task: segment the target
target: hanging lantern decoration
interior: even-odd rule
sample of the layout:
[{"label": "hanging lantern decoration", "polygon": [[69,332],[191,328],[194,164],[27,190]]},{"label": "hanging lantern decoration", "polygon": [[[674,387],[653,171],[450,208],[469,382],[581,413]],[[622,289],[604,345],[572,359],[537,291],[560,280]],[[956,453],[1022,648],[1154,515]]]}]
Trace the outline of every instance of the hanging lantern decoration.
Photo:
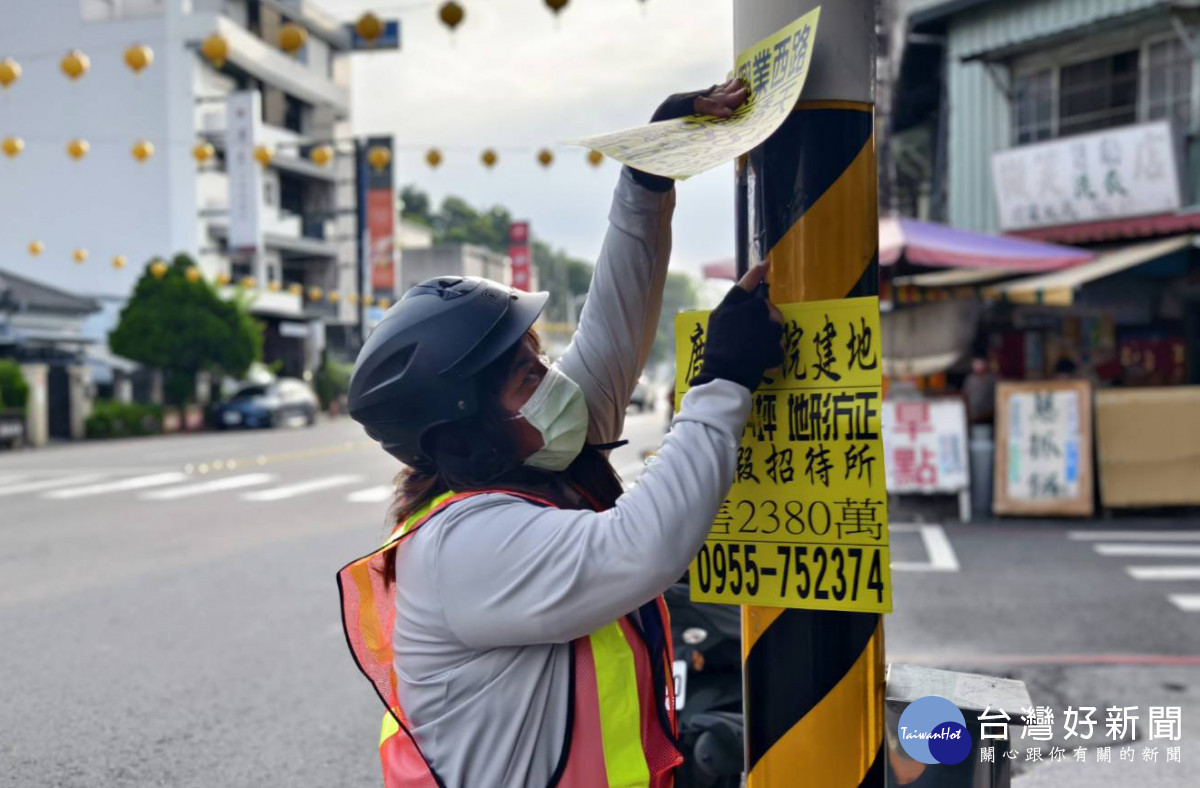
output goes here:
[{"label": "hanging lantern decoration", "polygon": [[90,60],[86,54],[80,50],[77,49],[69,51],[63,58],[60,63],[60,67],[63,73],[71,80],[76,80],[85,75],[90,68]]},{"label": "hanging lantern decoration", "polygon": [[290,22],[280,28],[279,39],[279,45],[282,50],[288,54],[294,56],[306,45],[308,38],[308,30],[301,25]]},{"label": "hanging lantern decoration", "polygon": [[220,286],[225,286],[229,285],[231,281],[231,277],[229,273],[222,272],[217,275],[216,279],[216,283]]},{"label": "hanging lantern decoration", "polygon": [[334,151],[331,145],[318,145],[309,151],[309,157],[313,164],[322,167],[328,166],[332,161],[334,157]]},{"label": "hanging lantern decoration", "polygon": [[85,140],[77,137],[69,142],[66,149],[70,157],[77,161],[87,156],[90,150],[90,144]]},{"label": "hanging lantern decoration", "polygon": [[215,156],[215,147],[210,143],[206,142],[202,142],[195,145],[192,150],[192,154],[197,163],[201,165],[206,163]]},{"label": "hanging lantern decoration", "polygon": [[227,40],[218,33],[214,32],[202,42],[200,50],[202,55],[215,67],[219,69],[224,67],[227,60],[229,52],[229,45]]},{"label": "hanging lantern decoration", "polygon": [[148,46],[139,44],[131,46],[125,50],[124,57],[124,62],[135,74],[139,74],[153,63],[154,57],[154,51]]},{"label": "hanging lantern decoration", "polygon": [[377,16],[370,12],[366,12],[357,21],[355,25],[355,30],[357,34],[361,39],[369,44],[374,44],[383,34],[385,30],[382,20]]},{"label": "hanging lantern decoration", "polygon": [[554,160],[554,155],[548,148],[542,148],[537,155],[537,159],[540,165],[544,168],[550,167]]},{"label": "hanging lantern decoration", "polygon": [[78,264],[81,264],[87,261],[89,254],[86,248],[78,248],[73,251],[72,256],[73,260]]},{"label": "hanging lantern decoration", "polygon": [[321,300],[323,295],[323,292],[321,288],[317,286],[313,286],[309,289],[308,294],[309,300],[313,302],[317,302]]},{"label": "hanging lantern decoration", "polygon": [[149,267],[149,271],[154,278],[161,279],[165,276],[169,269],[169,267],[163,260],[155,260]]},{"label": "hanging lantern decoration", "polygon": [[34,240],[29,243],[27,248],[30,255],[34,257],[40,256],[44,249],[44,243],[39,240]]},{"label": "hanging lantern decoration", "polygon": [[465,11],[458,3],[450,1],[442,4],[439,10],[439,18],[452,32],[461,24],[465,16]]},{"label": "hanging lantern decoration", "polygon": [[363,306],[369,307],[374,304],[374,297],[369,293],[361,296],[361,302]]},{"label": "hanging lantern decoration", "polygon": [[390,306],[390,301],[386,298],[382,298],[377,299],[376,304],[380,309],[387,310]]},{"label": "hanging lantern decoration", "polygon": [[603,162],[605,158],[604,154],[597,150],[590,150],[587,155],[587,162],[594,167],[599,167]]},{"label": "hanging lantern decoration", "polygon": [[117,255],[112,258],[111,264],[114,269],[119,270],[123,269],[129,261],[125,255]]},{"label": "hanging lantern decoration", "polygon": [[425,154],[425,160],[430,168],[435,169],[439,167],[443,160],[443,157],[440,151],[436,148],[432,148]]},{"label": "hanging lantern decoration", "polygon": [[18,80],[22,73],[22,69],[19,63],[12,58],[6,57],[0,61],[0,88],[6,89]]},{"label": "hanging lantern decoration", "polygon": [[481,160],[484,166],[489,169],[493,168],[498,163],[498,155],[494,150],[489,148],[483,151],[481,155]]},{"label": "hanging lantern decoration", "polygon": [[251,290],[256,288],[257,282],[253,276],[244,276],[239,282],[239,286],[244,289]]},{"label": "hanging lantern decoration", "polygon": [[303,286],[298,283],[293,283],[288,286],[288,292],[295,296],[303,296]]},{"label": "hanging lantern decoration", "polygon": [[327,295],[328,301],[334,304],[338,303],[340,297],[338,291],[330,291]]},{"label": "hanging lantern decoration", "polygon": [[267,289],[271,292],[278,292],[281,288],[281,283],[277,280],[273,279],[268,282]]},{"label": "hanging lantern decoration", "polygon": [[377,172],[381,172],[389,166],[392,160],[392,154],[390,149],[385,146],[374,146],[369,149],[367,155],[368,164]]},{"label": "hanging lantern decoration", "polygon": [[557,16],[568,4],[569,0],[544,0],[546,6]]},{"label": "hanging lantern decoration", "polygon": [[25,144],[22,138],[9,136],[0,141],[0,148],[8,158],[14,158],[20,154],[25,148]]},{"label": "hanging lantern decoration", "polygon": [[265,146],[259,145],[254,148],[254,158],[261,166],[265,167],[270,164],[273,157],[271,149]]},{"label": "hanging lantern decoration", "polygon": [[131,147],[131,155],[138,163],[144,163],[154,155],[155,151],[155,147],[151,142],[144,140],[140,140]]},{"label": "hanging lantern decoration", "polygon": [[349,293],[346,298],[347,303],[353,306],[357,306],[359,299],[357,293]]},{"label": "hanging lantern decoration", "polygon": [[188,282],[194,283],[199,282],[202,277],[201,271],[192,265],[185,270],[185,276]]}]

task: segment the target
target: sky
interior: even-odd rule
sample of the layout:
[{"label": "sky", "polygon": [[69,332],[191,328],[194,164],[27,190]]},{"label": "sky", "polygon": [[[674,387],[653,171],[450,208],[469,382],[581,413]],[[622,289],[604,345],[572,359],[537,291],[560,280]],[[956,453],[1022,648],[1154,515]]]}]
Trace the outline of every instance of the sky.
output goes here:
[{"label": "sky", "polygon": [[[397,141],[397,184],[417,184],[439,202],[446,194],[458,195],[480,209],[502,203],[519,219],[529,219],[534,235],[583,259],[595,259],[604,236],[609,204],[620,166],[612,160],[595,169],[587,164],[584,149],[559,144],[565,139],[645,124],[659,103],[671,93],[702,88],[723,80],[733,62],[731,0],[572,0],[557,19],[540,0],[457,0],[466,12],[464,21],[452,35],[436,16],[440,2],[320,0],[321,8],[348,21],[367,9],[385,18],[401,18],[401,51],[357,54],[353,61],[353,126],[356,134],[391,133]],[[672,268],[698,274],[703,263],[732,257],[734,232],[732,165],[726,165],[677,185]],[[424,152],[436,145],[445,159],[436,171],[424,164]],[[489,172],[478,158],[487,146],[496,149],[500,162]],[[545,145],[557,157],[549,169],[540,168],[534,156]]]}]

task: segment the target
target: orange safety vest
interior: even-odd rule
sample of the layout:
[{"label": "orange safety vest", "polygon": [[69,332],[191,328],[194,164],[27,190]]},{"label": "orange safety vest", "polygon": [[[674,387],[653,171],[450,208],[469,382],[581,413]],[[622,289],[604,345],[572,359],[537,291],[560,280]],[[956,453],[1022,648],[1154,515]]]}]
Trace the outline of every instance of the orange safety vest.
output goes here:
[{"label": "orange safety vest", "polygon": [[[661,597],[639,609],[642,626],[630,614],[572,642],[572,686],[564,748],[550,785],[566,788],[634,787],[671,788],[674,770],[684,760],[676,745],[678,732],[674,706],[670,625],[665,601]],[[474,495],[496,493],[515,495],[540,505],[555,506],[552,502],[524,493],[505,489],[443,494],[400,524],[378,550],[345,566],[338,574],[345,634],[358,667],[370,679],[386,707],[379,745],[385,788],[444,788],[441,780],[418,747],[397,697],[392,644],[395,607],[383,569],[385,557],[446,506]]]}]

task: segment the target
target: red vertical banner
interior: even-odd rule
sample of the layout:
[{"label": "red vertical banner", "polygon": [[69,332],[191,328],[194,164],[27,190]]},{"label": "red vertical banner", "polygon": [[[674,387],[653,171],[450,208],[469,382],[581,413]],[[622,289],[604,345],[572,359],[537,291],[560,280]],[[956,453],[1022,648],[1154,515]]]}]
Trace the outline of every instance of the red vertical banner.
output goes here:
[{"label": "red vertical banner", "polygon": [[395,266],[394,262],[395,232],[395,203],[392,188],[368,189],[367,194],[367,230],[372,290],[393,293],[395,286]]},{"label": "red vertical banner", "polygon": [[510,238],[511,280],[513,288],[529,292],[531,283],[531,255],[529,241],[529,222],[523,221],[511,223],[509,232]]}]

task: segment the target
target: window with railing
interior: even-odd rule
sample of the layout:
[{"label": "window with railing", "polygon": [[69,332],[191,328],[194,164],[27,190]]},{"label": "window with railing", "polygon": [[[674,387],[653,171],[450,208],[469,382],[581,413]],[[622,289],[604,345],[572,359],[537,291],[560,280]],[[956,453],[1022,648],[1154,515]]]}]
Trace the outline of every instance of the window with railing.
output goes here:
[{"label": "window with railing", "polygon": [[1141,47],[1124,49],[1097,57],[1047,64],[1044,55],[1036,66],[1015,69],[1012,81],[1012,141],[1017,145],[1164,118],[1173,122],[1176,133],[1185,134],[1192,130],[1193,84],[1194,59],[1182,40],[1173,35],[1146,41]]},{"label": "window with railing", "polygon": [[81,0],[80,6],[82,19],[86,22],[115,20],[119,19],[160,14],[165,10],[165,0]]}]

